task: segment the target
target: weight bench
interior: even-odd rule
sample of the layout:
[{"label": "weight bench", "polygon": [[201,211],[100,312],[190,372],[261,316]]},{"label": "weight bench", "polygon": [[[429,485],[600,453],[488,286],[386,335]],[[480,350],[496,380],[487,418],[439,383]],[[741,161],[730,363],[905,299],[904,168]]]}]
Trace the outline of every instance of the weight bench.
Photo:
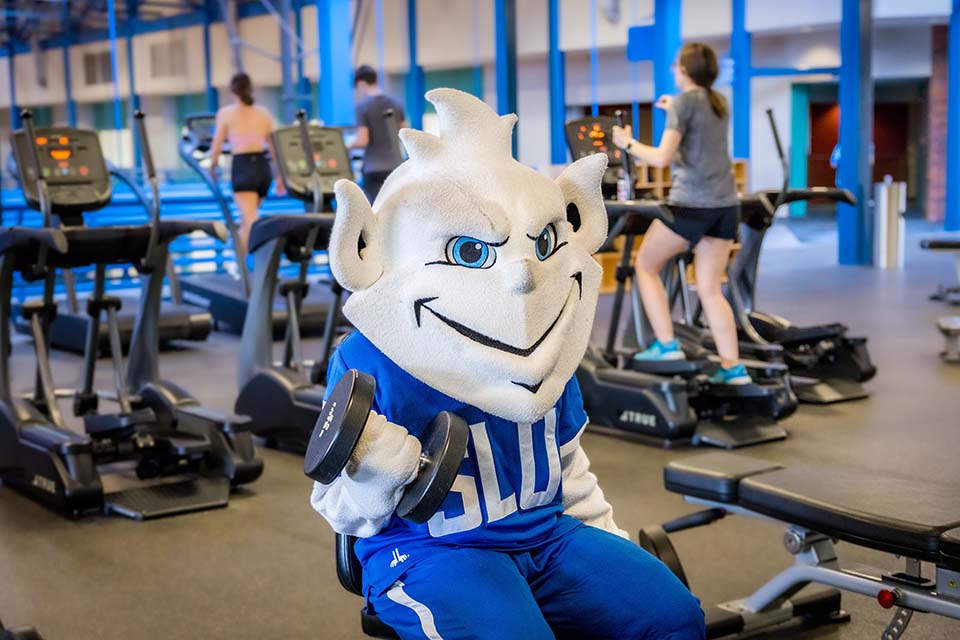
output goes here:
[{"label": "weight bench", "polygon": [[920,244],[922,249],[936,251],[943,251],[953,253],[956,261],[957,279],[959,284],[951,286],[940,285],[937,291],[929,297],[934,300],[946,301],[952,304],[960,305],[960,237],[954,238],[930,238],[922,239]]},{"label": "weight bench", "polygon": [[[781,624],[810,613],[810,596],[799,600],[794,596],[810,583],[828,587],[815,614],[819,622],[848,619],[839,607],[839,590],[874,597],[883,609],[897,608],[883,638],[893,640],[902,636],[915,610],[960,620],[960,503],[956,489],[818,465],[786,467],[755,458],[724,452],[713,452],[670,463],[663,472],[666,489],[683,495],[687,501],[710,509],[641,532],[641,544],[663,560],[685,582],[682,567],[667,534],[714,522],[732,513],[785,523],[784,545],[795,558],[794,563],[749,596],[722,604],[707,613],[709,639]],[[905,557],[905,571],[894,573],[863,566],[845,567],[838,558],[835,540]],[[921,560],[935,564],[934,578],[921,576]]]}]

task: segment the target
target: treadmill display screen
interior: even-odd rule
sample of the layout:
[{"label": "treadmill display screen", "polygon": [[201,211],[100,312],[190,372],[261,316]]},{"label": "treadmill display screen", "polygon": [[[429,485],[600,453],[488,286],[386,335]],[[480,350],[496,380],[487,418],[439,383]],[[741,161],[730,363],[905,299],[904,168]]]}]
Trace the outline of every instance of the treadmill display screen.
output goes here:
[{"label": "treadmill display screen", "polygon": [[574,160],[598,153],[604,153],[608,155],[610,166],[618,166],[622,165],[620,149],[615,146],[612,141],[612,128],[616,123],[616,119],[606,116],[600,116],[569,121],[566,126],[566,134],[568,145]]},{"label": "treadmill display screen", "polygon": [[[46,180],[53,213],[96,210],[108,203],[112,193],[110,177],[107,169],[97,133],[93,131],[61,127],[37,128],[34,142],[42,176]],[[36,208],[39,202],[36,171],[32,162],[29,147],[30,142],[22,129],[13,134],[14,153],[20,182],[29,206]]]},{"label": "treadmill display screen", "polygon": [[[353,173],[341,129],[311,125],[308,130],[314,159],[323,195],[332,194],[334,183],[341,178],[352,179]],[[274,147],[278,156],[277,161],[285,185],[291,196],[304,200],[312,199],[312,179],[307,160],[302,148],[299,125],[275,130],[273,134]]]},{"label": "treadmill display screen", "polygon": [[184,134],[184,139],[189,141],[196,150],[203,152],[208,151],[212,143],[215,128],[216,116],[212,114],[189,115],[186,119]]}]

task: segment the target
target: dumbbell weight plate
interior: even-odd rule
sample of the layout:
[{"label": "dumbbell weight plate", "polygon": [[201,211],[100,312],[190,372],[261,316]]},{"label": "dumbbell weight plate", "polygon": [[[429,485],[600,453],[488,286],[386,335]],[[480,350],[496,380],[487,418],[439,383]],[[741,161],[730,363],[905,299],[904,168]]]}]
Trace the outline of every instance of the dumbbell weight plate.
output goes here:
[{"label": "dumbbell weight plate", "polygon": [[331,484],[346,465],[357,444],[373,406],[376,385],[375,378],[365,373],[352,369],[347,371],[337,383],[323,406],[308,444],[304,464],[304,473],[321,484]]},{"label": "dumbbell weight plate", "polygon": [[421,437],[421,469],[415,480],[407,486],[396,511],[399,516],[413,522],[421,524],[427,522],[438,510],[452,487],[466,453],[469,434],[469,429],[465,421],[458,416],[449,412],[440,412]]}]

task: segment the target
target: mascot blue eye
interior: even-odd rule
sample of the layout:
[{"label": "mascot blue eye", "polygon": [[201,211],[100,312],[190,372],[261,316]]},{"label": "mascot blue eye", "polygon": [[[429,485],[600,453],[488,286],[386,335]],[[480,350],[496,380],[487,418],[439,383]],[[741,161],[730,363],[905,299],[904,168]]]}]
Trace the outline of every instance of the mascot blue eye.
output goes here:
[{"label": "mascot blue eye", "polygon": [[451,239],[448,243],[446,248],[447,260],[451,263],[470,268],[490,268],[496,260],[496,250],[487,243],[477,239],[465,236],[460,236]]},{"label": "mascot blue eye", "polygon": [[554,226],[551,224],[544,228],[535,241],[535,249],[538,260],[544,261],[553,254],[557,247],[557,235]]}]

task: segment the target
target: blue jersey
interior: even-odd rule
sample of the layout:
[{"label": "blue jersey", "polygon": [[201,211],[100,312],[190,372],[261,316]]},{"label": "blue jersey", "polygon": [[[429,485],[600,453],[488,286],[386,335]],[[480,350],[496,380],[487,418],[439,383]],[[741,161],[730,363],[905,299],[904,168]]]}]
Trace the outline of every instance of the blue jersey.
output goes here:
[{"label": "blue jersey", "polygon": [[422,526],[394,516],[376,536],[359,540],[355,548],[369,578],[389,585],[402,572],[404,563],[416,561],[417,550],[433,543],[518,551],[534,548],[580,524],[562,513],[560,448],[574,440],[588,421],[576,377],[571,379],[555,407],[542,419],[532,425],[507,421],[443,394],[413,377],[381,352],[357,330],[338,347],[328,368],[328,391],[352,367],[376,378],[374,410],[395,424],[405,427],[413,435],[418,437],[440,411],[449,411],[462,417],[471,428],[468,449],[453,487],[438,513]]}]

